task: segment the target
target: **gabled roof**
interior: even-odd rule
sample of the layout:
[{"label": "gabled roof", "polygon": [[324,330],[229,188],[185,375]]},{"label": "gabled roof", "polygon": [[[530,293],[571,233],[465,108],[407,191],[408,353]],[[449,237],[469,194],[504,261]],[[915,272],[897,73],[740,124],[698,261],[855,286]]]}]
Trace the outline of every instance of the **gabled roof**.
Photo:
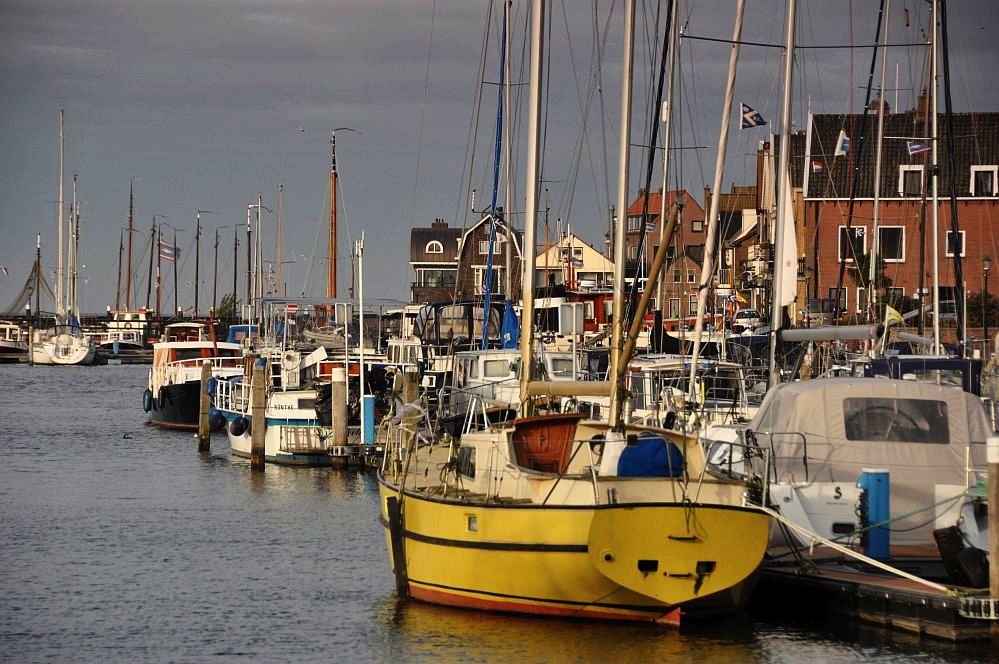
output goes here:
[{"label": "gabled roof", "polygon": [[[453,263],[457,260],[458,240],[462,234],[462,229],[435,223],[433,227],[411,228],[411,237],[410,261],[415,263],[424,262],[449,262]],[[439,241],[443,246],[444,254],[428,254],[425,247],[433,240]]]},{"label": "gabled roof", "polygon": [[[875,168],[878,119],[877,114],[868,114],[865,129],[862,133],[863,115],[813,115],[810,160],[822,165],[822,172],[810,172],[807,198],[848,198],[850,194],[850,165],[857,169],[856,198],[872,198],[874,193],[873,181]],[[953,115],[953,122],[956,196],[970,197],[971,165],[999,165],[999,113],[958,113]],[[909,157],[906,137],[930,146],[930,130],[914,110],[884,117],[881,183],[881,198],[898,198],[899,167],[905,165],[917,166],[926,163],[928,176],[930,157],[929,151]],[[938,116],[939,153],[938,158],[940,169],[939,191],[942,198],[948,196],[951,174],[947,147],[947,121],[944,114]],[[806,132],[798,132],[791,137],[791,167],[795,187],[802,187],[806,156],[805,152]],[[851,138],[850,154],[838,157],[834,155],[838,137],[841,129]]]},{"label": "gabled roof", "polygon": [[[667,206],[672,205],[678,196],[685,196],[685,203],[683,215],[685,220],[703,220],[705,216],[704,209],[686,190],[671,190],[666,193]],[[651,218],[658,218],[662,208],[662,194],[661,190],[648,194],[648,211]],[[630,204],[627,212],[627,216],[638,216],[642,215],[646,193],[641,189],[635,200]]]}]

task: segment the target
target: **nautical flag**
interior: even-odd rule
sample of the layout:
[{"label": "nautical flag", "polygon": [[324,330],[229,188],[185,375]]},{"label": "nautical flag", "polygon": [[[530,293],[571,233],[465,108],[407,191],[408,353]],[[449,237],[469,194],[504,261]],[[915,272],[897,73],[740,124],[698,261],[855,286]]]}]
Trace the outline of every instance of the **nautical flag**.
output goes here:
[{"label": "nautical flag", "polygon": [[577,268],[582,268],[584,264],[582,259],[580,258],[573,257],[572,259],[571,257],[571,263],[572,267]]},{"label": "nautical flag", "polygon": [[759,112],[744,103],[741,103],[741,128],[743,129],[767,125],[768,123]]},{"label": "nautical flag", "polygon": [[835,149],[834,156],[843,156],[850,152],[850,138],[846,135],[845,131],[841,129],[840,131]]},{"label": "nautical flag", "polygon": [[886,306],[885,313],[885,320],[884,324],[887,326],[893,323],[897,323],[904,324],[904,318],[897,310],[890,306]]},{"label": "nautical flag", "polygon": [[919,154],[930,151],[930,146],[915,140],[908,140],[906,141],[909,157]]},{"label": "nautical flag", "polygon": [[812,160],[812,171],[816,173],[820,173],[824,171],[824,165],[821,161],[817,160]]},{"label": "nautical flag", "polygon": [[160,241],[160,251],[159,255],[161,259],[169,261],[176,261],[180,254],[180,248],[162,239]]},{"label": "nautical flag", "polygon": [[655,222],[647,222],[646,226],[647,232],[648,233],[655,233],[657,230],[657,223]]}]

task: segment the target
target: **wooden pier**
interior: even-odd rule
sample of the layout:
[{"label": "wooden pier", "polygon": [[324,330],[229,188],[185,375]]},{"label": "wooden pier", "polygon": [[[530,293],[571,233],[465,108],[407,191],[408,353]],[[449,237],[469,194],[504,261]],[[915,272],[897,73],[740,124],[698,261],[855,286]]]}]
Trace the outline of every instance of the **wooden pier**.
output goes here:
[{"label": "wooden pier", "polygon": [[[950,592],[886,573],[825,549],[818,548],[814,552],[802,551],[800,564],[786,557],[787,550],[773,550],[771,559],[766,563],[757,595],[764,598],[766,607],[788,612],[825,610],[830,619],[846,618],[932,638],[959,641],[989,640],[993,620],[970,618],[962,607],[962,596],[988,596],[988,589],[960,589]],[[931,547],[893,547],[890,565],[932,580],[939,574],[945,574],[941,559]]]}]

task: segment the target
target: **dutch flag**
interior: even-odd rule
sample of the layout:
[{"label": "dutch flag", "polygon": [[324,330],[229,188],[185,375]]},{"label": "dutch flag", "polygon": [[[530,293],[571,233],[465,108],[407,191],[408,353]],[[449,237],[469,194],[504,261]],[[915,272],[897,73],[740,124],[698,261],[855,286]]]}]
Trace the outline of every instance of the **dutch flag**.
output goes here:
[{"label": "dutch flag", "polygon": [[915,140],[908,140],[906,141],[908,153],[910,157],[919,154],[927,152],[931,150],[930,146]]},{"label": "dutch flag", "polygon": [[160,251],[159,255],[161,259],[169,261],[176,261],[180,254],[180,248],[162,239],[160,241]]}]

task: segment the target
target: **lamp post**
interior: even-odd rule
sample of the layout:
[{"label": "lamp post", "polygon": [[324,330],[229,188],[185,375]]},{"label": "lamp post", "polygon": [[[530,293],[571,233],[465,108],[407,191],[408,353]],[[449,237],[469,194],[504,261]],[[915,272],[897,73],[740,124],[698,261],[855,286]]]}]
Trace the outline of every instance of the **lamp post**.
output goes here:
[{"label": "lamp post", "polygon": [[984,351],[988,357],[989,343],[988,321],[989,307],[989,297],[988,280],[991,267],[991,257],[985,255],[982,260],[982,265],[984,280],[983,305],[983,328],[985,343]]}]

